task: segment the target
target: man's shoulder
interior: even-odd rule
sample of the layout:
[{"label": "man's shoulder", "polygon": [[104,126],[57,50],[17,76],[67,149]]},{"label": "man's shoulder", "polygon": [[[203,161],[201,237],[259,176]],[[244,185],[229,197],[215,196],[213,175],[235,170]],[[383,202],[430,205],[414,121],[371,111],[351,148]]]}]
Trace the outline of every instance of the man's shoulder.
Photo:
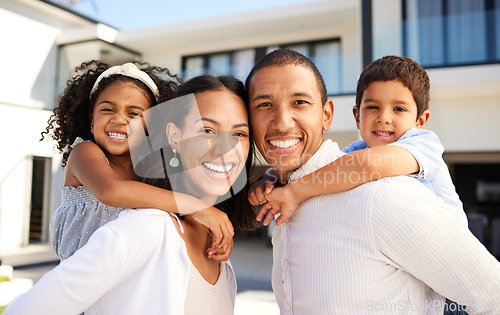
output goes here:
[{"label": "man's shoulder", "polygon": [[416,178],[411,176],[404,175],[396,176],[386,177],[360,185],[356,188],[362,188],[366,189],[375,190],[379,193],[390,192],[395,193],[399,192],[407,194],[411,192],[412,193],[420,193],[420,192],[433,194]]},{"label": "man's shoulder", "polygon": [[410,194],[416,198],[438,198],[420,182],[416,178],[408,176],[393,176],[391,177],[387,177],[377,180],[368,182],[357,187],[349,191],[356,199],[360,198],[372,205],[377,205],[384,202],[397,203],[405,203],[405,201]]},{"label": "man's shoulder", "polygon": [[394,215],[415,216],[432,214],[439,209],[446,209],[455,212],[451,207],[445,204],[443,200],[439,198],[420,182],[416,178],[408,176],[396,176],[383,178],[360,186],[370,187],[370,193],[368,202],[371,207],[372,214],[377,213],[380,215],[386,215],[390,217]]}]

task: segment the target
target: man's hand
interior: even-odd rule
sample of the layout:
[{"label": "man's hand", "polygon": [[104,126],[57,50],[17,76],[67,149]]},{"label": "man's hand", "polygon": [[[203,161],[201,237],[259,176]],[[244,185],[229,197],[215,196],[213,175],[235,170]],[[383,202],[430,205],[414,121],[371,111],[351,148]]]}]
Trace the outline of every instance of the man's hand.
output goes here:
[{"label": "man's hand", "polygon": [[210,207],[205,209],[198,211],[192,214],[194,219],[208,228],[212,236],[212,241],[209,247],[211,250],[217,246],[220,248],[226,248],[232,241],[234,234],[234,229],[226,213],[220,210],[213,207]]}]

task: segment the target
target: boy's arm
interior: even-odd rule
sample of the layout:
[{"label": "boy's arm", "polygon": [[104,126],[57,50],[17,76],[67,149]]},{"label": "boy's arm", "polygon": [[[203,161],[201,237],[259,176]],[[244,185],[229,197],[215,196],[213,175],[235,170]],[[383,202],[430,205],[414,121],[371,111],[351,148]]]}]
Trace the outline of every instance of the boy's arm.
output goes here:
[{"label": "boy's arm", "polygon": [[362,140],[352,144],[346,149],[349,153],[308,175],[292,181],[283,187],[274,189],[264,197],[269,202],[262,207],[258,215],[259,221],[267,213],[264,225],[267,225],[276,214],[281,213],[280,217],[275,221],[278,226],[294,214],[300,203],[309,198],[316,196],[349,190],[367,182],[390,176],[417,174],[422,177],[433,178],[439,167],[444,149],[437,136],[434,132],[427,130],[414,128],[409,130],[397,141],[388,145],[362,149],[367,146]]},{"label": "boy's arm", "polygon": [[413,174],[419,171],[419,166],[415,158],[407,150],[397,146],[378,146],[357,151],[344,155],[331,163],[321,168],[310,174],[292,181],[285,186],[289,189],[291,194],[295,196],[297,200],[301,202],[311,197],[320,195],[340,192],[349,190],[367,182],[390,176]]},{"label": "boy's arm", "polygon": [[367,182],[390,176],[413,174],[419,171],[419,166],[413,155],[406,150],[398,146],[390,146],[386,145],[364,149],[346,154],[327,165],[303,177],[291,181],[283,187],[275,188],[265,196],[268,203],[262,206],[257,218],[259,220],[266,216],[263,225],[267,225],[276,214],[280,213],[280,217],[276,220],[276,224],[280,225],[293,215],[298,206],[307,199],[316,196],[340,192],[349,190]]},{"label": "boy's arm", "polygon": [[433,132],[429,130],[413,128],[409,130],[397,141],[389,145],[392,146],[398,146],[405,149],[413,155],[419,166],[418,177],[421,177],[432,180],[441,167],[444,163],[442,157],[444,150],[444,148],[440,141],[438,136]]},{"label": "boy's arm", "polygon": [[170,212],[187,214],[194,213],[193,216],[197,221],[210,228],[213,236],[213,243],[211,247],[217,245],[226,246],[231,240],[234,234],[234,229],[227,215],[222,211],[213,207],[194,197],[189,195],[171,191],[136,181],[119,179],[108,163],[104,154],[96,144],[88,142],[80,144],[73,149],[67,166],[71,168],[71,172],[81,184],[88,188],[96,197],[100,201],[109,206],[125,208],[155,208]]}]

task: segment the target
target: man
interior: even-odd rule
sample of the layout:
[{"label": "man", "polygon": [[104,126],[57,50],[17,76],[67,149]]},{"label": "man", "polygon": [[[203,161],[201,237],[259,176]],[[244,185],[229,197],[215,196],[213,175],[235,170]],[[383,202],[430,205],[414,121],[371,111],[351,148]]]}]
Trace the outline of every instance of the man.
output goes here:
[{"label": "man", "polygon": [[[273,288],[282,314],[329,314],[398,313],[443,314],[445,296],[467,307],[469,312],[500,313],[500,264],[468,230],[456,213],[415,179],[402,176],[367,183],[347,192],[316,197],[303,202],[293,217],[275,229],[273,237]],[[267,55],[257,63],[247,79],[250,118],[256,145],[275,172],[278,180],[282,184],[308,174],[331,162],[342,155],[336,143],[323,140],[323,132],[330,128],[333,115],[333,103],[326,98],[326,90],[320,74],[312,62],[301,54],[287,50],[278,50]]]}]

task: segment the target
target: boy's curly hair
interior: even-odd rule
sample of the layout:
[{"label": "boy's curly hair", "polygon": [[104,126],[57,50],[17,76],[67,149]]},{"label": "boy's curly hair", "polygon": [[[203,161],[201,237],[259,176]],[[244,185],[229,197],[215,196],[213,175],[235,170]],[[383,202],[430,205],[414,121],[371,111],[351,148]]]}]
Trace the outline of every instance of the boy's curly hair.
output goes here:
[{"label": "boy's curly hair", "polygon": [[74,69],[75,74],[71,79],[67,81],[67,86],[57,101],[57,105],[48,121],[46,129],[42,132],[40,141],[44,140],[45,136],[57,141],[56,148],[63,154],[62,165],[65,168],[71,149],[70,145],[79,137],[88,140],[94,141],[90,126],[91,126],[90,114],[92,114],[95,103],[99,95],[107,86],[116,81],[133,82],[145,91],[149,97],[152,106],[170,99],[181,82],[181,79],[176,75],[171,74],[168,69],[150,65],[149,63],[135,61],[134,64],[141,70],[148,74],[158,87],[159,93],[159,100],[157,102],[152,92],[145,84],[138,80],[122,75],[113,75],[101,80],[95,92],[90,97],[90,93],[93,86],[98,77],[105,71],[111,67],[109,64],[98,60],[92,60],[83,63]]}]

